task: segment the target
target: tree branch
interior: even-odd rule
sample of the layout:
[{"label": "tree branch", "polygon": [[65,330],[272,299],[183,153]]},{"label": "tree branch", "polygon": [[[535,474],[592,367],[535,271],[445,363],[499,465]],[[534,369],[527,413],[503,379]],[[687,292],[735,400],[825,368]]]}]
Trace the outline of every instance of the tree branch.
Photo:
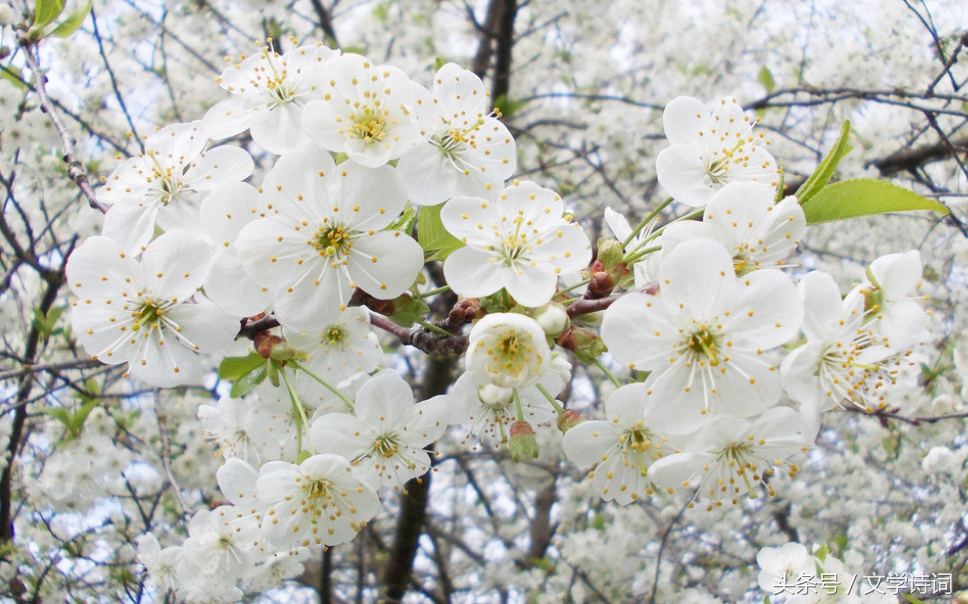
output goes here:
[{"label": "tree branch", "polygon": [[82,163],[75,155],[74,147],[75,141],[68,131],[66,126],[57,111],[46,90],[45,76],[41,70],[38,57],[36,53],[36,46],[24,37],[19,41],[24,52],[25,62],[34,75],[35,87],[44,112],[48,115],[58,134],[64,151],[63,159],[67,166],[68,177],[75,183],[87,199],[90,207],[103,213],[107,211],[106,206],[102,205],[97,199]]}]

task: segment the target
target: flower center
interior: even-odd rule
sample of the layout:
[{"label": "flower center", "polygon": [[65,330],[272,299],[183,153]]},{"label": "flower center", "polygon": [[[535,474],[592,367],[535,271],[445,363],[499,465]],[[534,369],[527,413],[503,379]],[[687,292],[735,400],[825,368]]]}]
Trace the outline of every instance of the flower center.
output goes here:
[{"label": "flower center", "polygon": [[350,136],[363,139],[367,144],[382,141],[386,136],[386,119],[378,111],[366,106],[359,117],[351,116],[354,121],[353,127],[350,132]]},{"label": "flower center", "polygon": [[433,135],[430,139],[431,143],[440,148],[443,153],[449,157],[461,154],[467,146],[476,147],[475,141],[467,136],[477,130],[484,124],[484,120],[480,118],[471,126],[465,129],[457,128],[450,128],[442,134]]},{"label": "flower center", "polygon": [[322,334],[322,343],[329,347],[340,350],[345,349],[348,344],[347,338],[348,334],[344,325],[340,324],[334,324],[325,328]]},{"label": "flower center", "polygon": [[191,164],[187,164],[180,166],[180,170],[169,167],[162,166],[157,157],[155,152],[149,150],[147,154],[154,166],[151,169],[151,176],[147,179],[149,183],[154,183],[162,204],[166,205],[177,198],[181,194],[186,191],[193,191],[183,183],[182,177],[191,169]]},{"label": "flower center", "polygon": [[398,447],[395,434],[382,434],[374,441],[373,449],[376,454],[388,459],[394,457],[398,452]]},{"label": "flower center", "polygon": [[521,227],[524,220],[520,216],[514,219],[515,226],[515,230],[501,241],[501,255],[506,266],[510,266],[516,261],[522,258],[532,247],[528,244],[526,234],[521,233]]},{"label": "flower center", "polygon": [[334,498],[331,489],[333,485],[329,480],[314,480],[303,486],[303,489],[308,499],[315,502],[319,500],[327,500],[326,503],[334,501]]},{"label": "flower center", "polygon": [[714,367],[719,365],[718,350],[718,337],[703,325],[699,330],[692,333],[686,343],[686,348],[691,351],[693,356],[701,360],[708,360],[709,364]]},{"label": "flower center", "polygon": [[526,354],[531,352],[532,348],[525,339],[529,337],[525,333],[520,336],[514,329],[510,329],[497,337],[495,345],[487,351],[491,359],[491,368],[494,373],[506,373],[517,378],[527,367],[527,361]]},{"label": "flower center", "polygon": [[155,328],[161,322],[164,311],[161,306],[152,301],[146,301],[140,310],[131,314],[135,321],[131,328],[132,331],[139,331],[142,327]]},{"label": "flower center", "polygon": [[348,254],[352,246],[352,240],[350,231],[346,230],[342,224],[335,225],[324,225],[320,227],[311,243],[321,256],[335,256],[340,257]]}]

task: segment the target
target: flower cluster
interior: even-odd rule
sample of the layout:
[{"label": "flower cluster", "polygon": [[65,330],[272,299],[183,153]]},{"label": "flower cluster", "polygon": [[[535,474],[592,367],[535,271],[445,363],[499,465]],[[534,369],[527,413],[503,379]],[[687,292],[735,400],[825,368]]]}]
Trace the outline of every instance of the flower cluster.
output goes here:
[{"label": "flower cluster", "polygon": [[[516,145],[478,77],[450,63],[438,69],[428,90],[394,67],[317,46],[296,46],[282,55],[268,47],[227,67],[219,81],[230,96],[197,122],[169,126],[144,139],[144,153],[118,166],[98,193],[109,206],[101,235],[87,240],[70,257],[66,274],[76,295],[71,319],[87,352],[104,363],[127,364],[129,377],[160,388],[200,382],[208,353],[221,354],[238,335],[253,338],[253,352],[221,361],[220,377],[235,382],[216,404],[199,407],[201,426],[224,460],[216,480],[228,504],[194,515],[185,543],[164,548],[149,534],[139,542],[139,555],[158,585],[192,601],[232,601],[248,586],[295,575],[309,549],[349,542],[379,511],[381,493],[403,491],[432,467],[431,447],[456,425],[460,443],[492,444],[520,462],[539,457],[538,438],[560,438],[567,458],[591,470],[591,484],[603,499],[623,504],[687,486],[711,508],[773,491],[772,474],[797,475],[796,456],[812,445],[822,412],[842,406],[873,413],[886,407],[905,356],[926,337],[923,311],[911,295],[921,276],[917,252],[882,257],[844,298],[829,275],[786,264],[808,227],[801,199],[779,195],[779,171],[752,119],[731,99],[707,108],[695,98],[673,99],[663,119],[671,146],[657,157],[658,180],[676,202],[701,210],[658,227],[647,220],[634,227],[618,212],[605,214],[620,241],[602,239],[593,260],[592,244],[558,193],[535,182],[514,180]],[[408,381],[387,365],[375,326],[428,352],[464,353],[464,371],[445,394],[418,401]],[[604,404],[604,419],[585,419],[558,400],[573,378],[569,358],[597,366],[618,386]],[[446,295],[446,314],[435,319],[422,299]],[[271,165],[257,184],[250,150]],[[252,147],[215,142],[247,131]],[[629,368],[626,383],[607,368],[610,359]],[[427,261],[442,262],[442,270],[424,270]]]}]

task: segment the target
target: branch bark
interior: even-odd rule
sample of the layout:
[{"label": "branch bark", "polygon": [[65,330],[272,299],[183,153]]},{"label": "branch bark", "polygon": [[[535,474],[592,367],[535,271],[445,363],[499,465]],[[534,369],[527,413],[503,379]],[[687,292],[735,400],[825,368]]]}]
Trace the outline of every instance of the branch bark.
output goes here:
[{"label": "branch bark", "polygon": [[[413,563],[416,553],[420,535],[424,532],[432,470],[422,477],[411,480],[404,486],[404,492],[400,497],[400,514],[382,583],[386,586],[386,601],[393,603],[401,602],[409,586]],[[419,392],[420,401],[445,392],[450,383],[457,359],[452,356],[432,356],[429,360],[423,384]]]}]

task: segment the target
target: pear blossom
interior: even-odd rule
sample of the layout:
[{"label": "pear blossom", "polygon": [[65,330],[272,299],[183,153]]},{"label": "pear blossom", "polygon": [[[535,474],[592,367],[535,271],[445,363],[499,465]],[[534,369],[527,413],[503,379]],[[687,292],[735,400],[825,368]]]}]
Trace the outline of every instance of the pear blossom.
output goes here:
[{"label": "pear blossom", "polygon": [[730,182],[755,181],[768,185],[775,190],[779,182],[779,174],[776,162],[764,147],[763,133],[753,133],[755,120],[746,115],[735,99],[726,98],[709,107],[693,97],[676,97],[666,105],[663,115],[665,134],[672,146],[662,151],[656,159],[656,172],[660,184],[677,201],[697,208],[708,203],[714,192]]},{"label": "pear blossom", "polygon": [[404,73],[395,67],[375,64],[365,57],[354,54],[346,54],[327,62],[321,99],[308,102],[303,111],[303,128],[312,140],[324,148],[335,153],[345,153],[352,160],[367,167],[376,168],[402,156],[416,142],[419,132],[414,109],[415,105],[414,84]]},{"label": "pear blossom", "polygon": [[436,205],[454,196],[487,196],[490,190],[498,191],[514,172],[516,165],[515,143],[506,126],[490,114],[489,93],[475,74],[449,62],[439,69],[434,78],[432,96],[420,92],[418,98],[428,96],[415,106],[421,138],[400,160],[397,167],[404,178],[411,202],[418,205]]},{"label": "pear blossom", "polygon": [[72,322],[82,344],[92,357],[108,364],[128,363],[129,374],[153,385],[164,387],[197,382],[203,371],[197,353],[218,350],[232,342],[238,330],[237,320],[220,311],[198,293],[210,258],[210,250],[204,242],[186,232],[176,231],[162,235],[147,247],[140,262],[126,253],[118,243],[105,237],[92,237],[74,251],[67,263],[68,284],[79,299],[72,303]]},{"label": "pear blossom", "polygon": [[547,426],[552,424],[557,417],[555,409],[545,395],[557,396],[568,382],[562,377],[563,373],[570,373],[570,365],[562,357],[555,357],[551,362],[551,366],[534,384],[522,387],[502,387],[481,378],[475,373],[468,371],[460,375],[448,395],[441,395],[453,409],[451,423],[465,427],[467,439],[477,439],[485,443],[506,443],[511,426],[518,420],[518,405],[520,405],[520,416],[534,426]]},{"label": "pear blossom", "polygon": [[785,391],[793,400],[801,403],[803,412],[815,431],[819,425],[819,413],[844,404],[870,412],[886,407],[887,390],[894,384],[900,362],[896,350],[887,344],[887,340],[873,331],[876,320],[865,324],[864,297],[856,288],[842,300],[839,289],[829,274],[814,271],[808,274],[801,280],[798,289],[805,310],[802,329],[807,341],[784,359],[781,369]]},{"label": "pear blossom", "polygon": [[285,331],[286,340],[295,349],[306,352],[309,356],[302,364],[319,377],[332,384],[336,384],[358,372],[370,372],[379,365],[383,357],[383,350],[376,335],[371,331],[368,310],[360,307],[351,307],[341,312],[337,320],[321,328],[310,331]]},{"label": "pear blossom", "polygon": [[743,417],[753,416],[776,404],[781,392],[780,377],[768,351],[787,342],[798,330],[803,311],[793,285],[785,275],[775,270],[759,270],[737,279],[729,251],[710,239],[698,239],[681,244],[664,258],[659,275],[662,295],[652,296],[633,292],[620,298],[605,311],[601,331],[602,338],[615,359],[639,370],[651,372],[646,381],[648,405],[659,405],[664,411],[656,416],[656,429],[667,434],[684,434],[699,429],[705,415],[723,413]]},{"label": "pear blossom", "polygon": [[262,555],[258,548],[259,529],[257,520],[234,506],[228,505],[212,510],[199,510],[192,518],[188,525],[189,537],[184,543],[182,551],[183,561],[188,561],[193,569],[206,576],[213,578],[217,577],[231,580],[244,579]]},{"label": "pear blossom", "polygon": [[105,217],[102,236],[116,240],[126,253],[137,254],[151,240],[156,225],[167,231],[176,230],[199,231],[199,207],[205,195],[215,187],[224,183],[240,182],[252,173],[253,161],[247,152],[236,146],[224,146],[207,149],[208,138],[199,121],[190,123],[170,125],[145,138],[143,153],[125,161],[114,170],[98,193],[98,201],[111,206]]},{"label": "pear blossom", "polygon": [[764,547],[757,553],[756,560],[761,570],[757,579],[760,588],[769,594],[779,594],[784,586],[791,585],[802,573],[815,571],[814,561],[806,547],[799,543],[791,542],[779,547]]},{"label": "pear blossom", "polygon": [[423,264],[423,251],[417,242],[399,231],[385,230],[406,205],[406,196],[396,173],[392,167],[366,168],[354,163],[345,163],[337,167],[329,154],[312,145],[307,145],[280,158],[264,183],[263,193],[267,207],[271,204],[276,213],[246,225],[239,234],[236,244],[246,271],[256,283],[269,289],[277,319],[289,329],[310,331],[337,321],[357,286],[378,299],[394,299],[411,286]]},{"label": "pear blossom", "polygon": [[257,465],[260,463],[259,448],[244,426],[245,418],[251,407],[241,399],[233,398],[224,394],[215,405],[200,405],[198,411],[198,415],[202,428],[206,434],[217,446],[217,452],[226,459],[233,458],[240,458]]},{"label": "pear blossom", "polygon": [[[261,466],[255,487],[260,508],[265,510],[262,516],[262,534],[273,546],[281,549],[315,545],[336,545],[351,540],[376,513],[379,506],[379,499],[372,488],[353,475],[349,461],[340,456],[332,454],[316,454],[297,465],[282,461],[271,461]],[[232,484],[226,484],[229,491],[235,491]]]},{"label": "pear blossom", "polygon": [[441,221],[449,232],[466,244],[449,255],[444,264],[445,278],[454,291],[467,298],[487,296],[505,288],[516,301],[524,306],[537,307],[548,303],[555,293],[559,274],[577,273],[591,261],[590,241],[580,226],[565,217],[563,201],[554,191],[542,188],[530,181],[515,182],[494,200],[477,197],[453,197],[441,210]]},{"label": "pear blossom", "polygon": [[485,316],[475,324],[470,333],[467,354],[467,368],[481,383],[491,383],[502,388],[512,388],[528,386],[537,383],[550,366],[552,356],[544,331],[532,317],[515,313],[494,313]]},{"label": "pear blossom", "polygon": [[310,432],[313,445],[319,453],[335,453],[351,459],[356,473],[363,481],[377,489],[384,487],[400,488],[409,480],[423,475],[430,467],[430,456],[424,448],[442,436],[450,421],[450,409],[441,396],[415,405],[411,388],[397,372],[387,369],[376,374],[361,387],[355,401],[353,414],[333,413],[320,417],[313,422]]},{"label": "pear blossom", "polygon": [[698,237],[704,237],[716,240],[732,253],[734,266],[739,276],[753,270],[779,266],[797,247],[806,229],[805,215],[796,197],[790,195],[776,204],[774,188],[758,182],[733,182],[726,185],[713,194],[706,207],[702,222],[688,221],[673,223],[665,228],[659,241],[664,256],[680,243]]},{"label": "pear blossom", "polygon": [[584,466],[595,464],[595,468],[588,474],[592,479],[594,488],[605,501],[614,501],[621,506],[653,493],[652,482],[649,477],[649,467],[663,455],[663,443],[667,440],[651,428],[655,407],[646,407],[645,384],[633,383],[621,387],[612,393],[605,403],[606,420],[586,420],[569,429],[565,434],[562,442],[565,454],[572,462]]},{"label": "pear blossom", "polygon": [[152,533],[148,532],[137,538],[138,554],[138,560],[145,566],[152,581],[164,593],[169,591],[174,592],[181,583],[181,578],[178,573],[179,562],[183,559],[182,546],[172,546],[161,548],[159,541]]},{"label": "pear blossom", "polygon": [[872,314],[871,328],[876,333],[885,338],[891,347],[901,350],[929,341],[930,335],[926,328],[926,317],[925,312],[912,294],[920,282],[922,270],[920,255],[916,249],[903,254],[890,254],[876,259],[870,264],[867,280],[858,286],[858,292],[865,297],[865,306]]},{"label": "pear blossom", "polygon": [[775,495],[773,485],[766,480],[778,467],[792,477],[798,473],[798,466],[787,459],[806,449],[798,413],[789,407],[774,407],[752,420],[723,415],[716,417],[705,424],[702,431],[691,439],[689,449],[666,456],[652,464],[648,475],[654,483],[670,490],[698,483],[697,496],[710,502],[708,509],[721,505],[723,500],[736,504],[744,493],[756,499],[756,487],[763,485],[769,495]]},{"label": "pear blossom", "polygon": [[220,86],[235,96],[214,105],[205,115],[202,123],[208,135],[215,139],[222,139],[249,130],[253,140],[271,153],[278,154],[297,147],[307,139],[302,124],[302,109],[309,101],[323,98],[321,88],[326,76],[325,64],[340,53],[318,43],[314,45],[298,46],[281,55],[273,49],[262,47],[258,53],[226,68],[218,79]]}]

